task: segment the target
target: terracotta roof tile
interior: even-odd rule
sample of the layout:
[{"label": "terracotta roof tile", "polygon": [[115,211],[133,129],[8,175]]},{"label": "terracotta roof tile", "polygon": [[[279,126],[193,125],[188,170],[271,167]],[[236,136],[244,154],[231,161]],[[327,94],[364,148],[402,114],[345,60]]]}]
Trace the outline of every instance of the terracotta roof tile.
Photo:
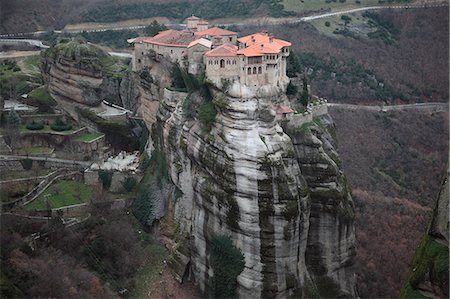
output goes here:
[{"label": "terracotta roof tile", "polygon": [[277,112],[278,114],[293,113],[294,111],[293,109],[286,105],[280,105],[279,107],[278,105]]},{"label": "terracotta roof tile", "polygon": [[230,44],[224,44],[220,46],[209,51],[205,53],[205,56],[210,57],[232,57],[237,56],[237,53],[238,47],[234,45]]},{"label": "terracotta roof tile", "polygon": [[191,42],[198,38],[190,31],[179,31],[170,29],[161,32],[153,37],[144,39],[143,42],[148,43],[166,46],[187,47]]},{"label": "terracotta roof tile", "polygon": [[217,27],[213,27],[202,31],[198,31],[194,33],[195,35],[200,36],[224,36],[237,35],[237,33],[235,32],[224,29]]}]

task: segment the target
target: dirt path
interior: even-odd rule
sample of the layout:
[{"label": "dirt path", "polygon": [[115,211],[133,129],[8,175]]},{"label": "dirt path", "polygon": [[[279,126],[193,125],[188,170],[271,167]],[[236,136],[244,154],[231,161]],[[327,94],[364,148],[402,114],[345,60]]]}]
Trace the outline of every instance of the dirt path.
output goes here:
[{"label": "dirt path", "polygon": [[8,51],[4,52],[0,52],[0,59],[12,59],[30,56],[37,55],[41,52],[39,51]]}]

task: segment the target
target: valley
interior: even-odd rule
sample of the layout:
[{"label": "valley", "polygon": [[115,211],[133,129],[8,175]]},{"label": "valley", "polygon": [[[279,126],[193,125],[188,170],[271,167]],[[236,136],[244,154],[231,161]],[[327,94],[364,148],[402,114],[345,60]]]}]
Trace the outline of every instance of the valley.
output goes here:
[{"label": "valley", "polygon": [[[444,259],[446,247],[436,249],[434,240],[447,244],[433,229],[442,209],[442,178],[447,169],[449,146],[448,5],[440,1],[322,1],[242,1],[227,1],[219,12],[209,1],[166,2],[161,1],[63,1],[56,5],[50,0],[52,21],[37,16],[28,25],[3,17],[0,32],[44,31],[26,37],[33,40],[32,45],[0,43],[1,137],[0,174],[2,213],[2,295],[9,297],[88,297],[191,298],[228,294],[244,298],[276,296],[298,298],[324,297],[381,298],[442,294],[442,278],[428,280],[411,272],[422,264],[419,257],[429,254],[436,259]],[[191,16],[191,22],[182,20],[201,6],[209,22]],[[5,6],[10,12],[27,4],[26,0]],[[440,261],[429,273],[442,273]],[[249,52],[255,51],[264,58],[257,61]],[[192,36],[183,36],[184,29],[192,30]],[[261,53],[266,46],[274,54]],[[221,44],[226,40],[237,48]],[[170,6],[174,11],[160,13]],[[67,12],[75,2],[78,7]],[[124,11],[112,13],[120,6]]]}]

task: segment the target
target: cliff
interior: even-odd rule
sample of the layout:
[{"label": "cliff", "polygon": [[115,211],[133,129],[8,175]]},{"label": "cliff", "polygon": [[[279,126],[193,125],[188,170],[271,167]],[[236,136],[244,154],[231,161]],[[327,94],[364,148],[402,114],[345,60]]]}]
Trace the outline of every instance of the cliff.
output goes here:
[{"label": "cliff", "polygon": [[[308,297],[315,295],[326,297],[356,297],[354,275],[352,267],[355,252],[353,218],[353,202],[341,169],[333,137],[334,124],[328,115],[321,116],[300,127],[281,127],[275,117],[276,105],[288,101],[283,92],[265,97],[263,91],[256,97],[234,97],[223,91],[211,86],[207,89],[188,93],[165,89],[153,82],[153,90],[146,89],[153,99],[162,94],[162,99],[154,123],[153,118],[147,118],[147,123],[152,125],[154,146],[161,148],[167,157],[171,179],[182,194],[174,203],[174,213],[180,238],[175,256],[182,256],[183,264],[190,264],[194,280],[204,292],[209,291],[211,279],[214,275],[210,260],[211,240],[217,235],[228,235],[245,256],[245,268],[237,278],[237,294],[243,298],[281,298],[293,295]],[[152,77],[157,77],[153,66],[149,71]]]},{"label": "cliff", "polygon": [[136,110],[138,92],[131,77],[131,73],[128,66],[128,62],[111,56],[102,50],[80,39],[71,39],[69,40],[62,40],[57,44],[42,53],[42,72],[50,93],[56,100],[64,100],[70,103],[77,103],[92,106],[97,106],[103,100],[120,105],[130,110]]},{"label": "cliff", "polygon": [[442,184],[428,230],[416,252],[408,278],[401,292],[401,298],[449,298],[449,221],[448,217],[449,201],[449,178],[447,174]]}]

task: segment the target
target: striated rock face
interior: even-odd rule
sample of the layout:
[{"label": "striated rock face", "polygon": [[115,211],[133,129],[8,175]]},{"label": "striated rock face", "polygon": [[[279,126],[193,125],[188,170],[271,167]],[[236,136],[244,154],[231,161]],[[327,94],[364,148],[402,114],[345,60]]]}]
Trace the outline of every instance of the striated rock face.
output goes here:
[{"label": "striated rock face", "polygon": [[[188,94],[164,89],[162,102],[156,118],[154,141],[163,148],[169,163],[171,179],[183,194],[175,203],[175,217],[178,221],[181,234],[189,238],[191,268],[195,281],[204,292],[208,290],[210,278],[214,275],[209,263],[210,241],[215,235],[229,235],[245,257],[245,268],[238,278],[238,296],[244,298],[282,298],[294,295],[305,297],[313,295],[355,297],[355,281],[351,267],[355,253],[353,219],[353,204],[338,159],[329,130],[334,128],[331,120],[328,116],[320,118],[321,124],[310,123],[307,129],[293,128],[285,132],[275,119],[275,109],[278,104],[288,100],[282,92],[276,96],[237,98],[229,96],[218,90],[213,91],[213,102],[218,112],[210,133],[206,131],[196,119],[187,119],[183,110],[183,104]],[[195,93],[189,96],[191,104],[195,106],[206,99]]]},{"label": "striated rock face", "polygon": [[[281,103],[286,103],[285,86],[277,92],[266,93],[261,89],[252,96],[247,91],[243,97],[213,88],[209,88],[217,114],[210,131],[199,121],[198,108],[207,101],[199,92],[187,93],[163,89],[171,84],[170,65],[161,58],[150,58],[149,68],[135,74],[135,80],[140,92],[139,108],[148,126],[152,128],[151,144],[162,149],[167,159],[171,180],[183,194],[172,203],[180,239],[176,262],[178,269],[189,263],[193,278],[203,292],[208,292],[210,279],[214,274],[209,260],[211,240],[216,235],[228,235],[245,256],[245,268],[238,277],[237,294],[242,298],[285,298],[293,295],[306,298],[311,296],[356,297],[354,275],[351,267],[355,253],[355,240],[353,224],[353,203],[342,171],[332,135],[335,126],[329,116],[324,116],[300,128],[282,128],[275,118],[276,107]],[[179,269],[178,278],[182,280],[183,270]]]},{"label": "striated rock face", "polygon": [[137,106],[138,90],[134,87],[131,75],[123,61],[112,57],[102,50],[94,46],[75,39],[59,43],[42,53],[44,79],[52,96],[58,100],[64,100],[92,106],[96,106],[103,100],[117,104],[131,110]]}]

